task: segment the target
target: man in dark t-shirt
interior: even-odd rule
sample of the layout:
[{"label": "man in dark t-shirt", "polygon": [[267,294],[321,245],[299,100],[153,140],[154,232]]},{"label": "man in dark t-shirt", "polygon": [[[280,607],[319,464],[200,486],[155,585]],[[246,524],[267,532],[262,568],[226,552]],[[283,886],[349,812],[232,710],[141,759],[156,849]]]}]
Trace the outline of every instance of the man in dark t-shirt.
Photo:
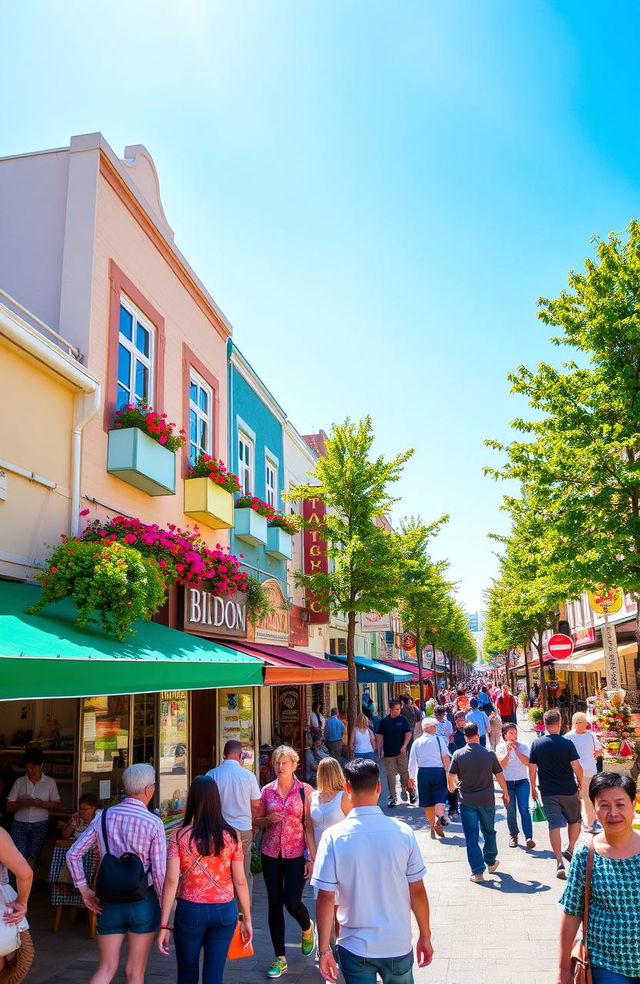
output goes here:
[{"label": "man in dark t-shirt", "polygon": [[[460,802],[459,808],[466,844],[467,855],[471,870],[471,882],[483,882],[485,865],[491,874],[498,868],[495,822],[495,804],[494,777],[500,786],[505,807],[510,800],[500,764],[494,752],[481,746],[477,724],[468,721],[464,727],[465,747],[454,752],[449,768],[449,789],[455,788],[456,780]],[[484,839],[483,850],[479,845],[480,829]]]},{"label": "man in dark t-shirt", "polygon": [[[401,701],[395,698],[390,701],[389,708],[389,714],[380,721],[377,730],[377,737],[378,755],[383,758],[387,777],[389,797],[388,806],[392,807],[396,806],[396,776],[399,774],[403,799],[409,799],[408,781],[409,783],[407,747],[413,733],[406,718],[400,713]],[[411,790],[411,801],[415,801],[415,793]]]},{"label": "man in dark t-shirt", "polygon": [[[540,793],[549,828],[549,838],[556,860],[556,876],[560,879],[567,878],[563,858],[570,861],[580,832],[581,810],[578,791],[583,777],[583,771],[579,761],[579,755],[573,742],[561,735],[561,712],[555,709],[546,711],[543,718],[546,734],[532,743],[530,751],[529,768],[532,797],[537,800],[539,795],[536,786],[536,779],[539,775]],[[562,828],[568,826],[568,849],[562,853],[561,836]]]}]

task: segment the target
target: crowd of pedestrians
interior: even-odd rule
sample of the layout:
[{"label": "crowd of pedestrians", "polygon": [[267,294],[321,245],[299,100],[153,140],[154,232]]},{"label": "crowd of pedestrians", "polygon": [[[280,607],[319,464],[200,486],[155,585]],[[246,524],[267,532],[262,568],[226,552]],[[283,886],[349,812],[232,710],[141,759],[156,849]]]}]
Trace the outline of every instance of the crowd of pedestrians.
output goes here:
[{"label": "crowd of pedestrians", "polygon": [[[446,841],[446,826],[460,821],[472,883],[481,883],[500,866],[496,833],[496,786],[505,808],[510,848],[535,849],[530,801],[542,806],[559,879],[566,880],[562,906],[557,984],[573,984],[572,951],[580,926],[593,971],[593,984],[637,984],[640,979],[640,835],[633,827],[636,787],[630,778],[595,770],[604,748],[583,714],[574,714],[571,731],[562,736],[559,710],[544,713],[544,733],[528,746],[518,735],[517,702],[506,685],[499,690],[486,684],[444,693],[421,709],[411,698],[390,700],[388,714],[379,719],[370,700],[364,703],[350,735],[336,707],[326,719],[317,703],[308,718],[307,782],[301,780],[298,752],[283,744],[272,753],[274,780],[260,788],[253,773],[243,767],[241,743],[228,741],[219,764],[191,782],[183,821],[167,842],[163,823],[150,809],[157,777],[151,764],[133,764],[123,774],[124,799],[100,811],[90,810],[66,856],[69,872],[87,908],[97,914],[98,966],[89,984],[110,984],[117,972],[126,941],[126,984],[143,984],[153,942],[164,956],[175,950],[178,984],[222,984],[228,952],[251,953],[253,936],[251,861],[257,850],[266,891],[273,962],[265,969],[267,979],[277,979],[288,971],[285,912],[298,924],[301,954],[315,957],[324,981],[336,981],[339,968],[347,984],[412,984],[414,962],[426,967],[433,955],[424,861],[411,827],[380,809],[383,765],[391,812],[401,797],[423,810],[431,838]],[[27,907],[40,831],[23,828],[43,823],[38,812],[58,794],[31,753],[27,775],[8,796],[15,805],[14,840],[0,829],[0,898],[5,907],[0,927],[26,928]],[[101,858],[96,885],[88,885],[82,857],[95,850]],[[307,881],[314,888],[316,925],[303,896]],[[414,960],[411,930],[412,912],[419,930]],[[501,735],[491,737],[497,719]],[[11,871],[16,889],[7,883]]]}]

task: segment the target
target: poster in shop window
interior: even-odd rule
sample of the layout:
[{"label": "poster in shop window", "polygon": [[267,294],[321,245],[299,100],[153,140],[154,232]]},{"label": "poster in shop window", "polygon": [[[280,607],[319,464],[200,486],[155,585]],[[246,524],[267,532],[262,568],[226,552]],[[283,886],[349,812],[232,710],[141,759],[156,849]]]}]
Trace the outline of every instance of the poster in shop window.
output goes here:
[{"label": "poster in shop window", "polygon": [[239,740],[243,747],[243,766],[252,771],[255,759],[255,739],[253,717],[253,694],[250,688],[234,690],[219,690],[219,699],[220,753],[228,740]]}]

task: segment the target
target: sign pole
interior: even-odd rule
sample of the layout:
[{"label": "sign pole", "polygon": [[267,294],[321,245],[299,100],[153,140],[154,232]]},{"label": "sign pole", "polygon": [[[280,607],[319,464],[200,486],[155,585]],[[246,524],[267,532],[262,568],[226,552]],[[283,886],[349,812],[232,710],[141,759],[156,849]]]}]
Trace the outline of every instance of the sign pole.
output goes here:
[{"label": "sign pole", "polygon": [[416,651],[418,666],[419,701],[420,710],[422,711],[424,706],[423,673],[422,656],[421,647],[420,632],[419,628],[416,628]]}]

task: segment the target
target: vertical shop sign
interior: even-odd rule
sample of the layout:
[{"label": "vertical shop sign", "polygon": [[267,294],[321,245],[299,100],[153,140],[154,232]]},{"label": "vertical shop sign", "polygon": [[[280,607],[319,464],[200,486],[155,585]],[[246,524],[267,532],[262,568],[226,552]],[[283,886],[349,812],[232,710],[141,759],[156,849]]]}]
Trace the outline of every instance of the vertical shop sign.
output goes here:
[{"label": "vertical shop sign", "polygon": [[[303,500],[303,518],[306,524],[303,537],[303,558],[305,574],[328,573],[327,543],[321,534],[325,516],[325,504],[318,496]],[[329,612],[323,599],[318,595],[306,590],[306,605],[309,612],[309,622],[314,624],[329,623]]]}]

